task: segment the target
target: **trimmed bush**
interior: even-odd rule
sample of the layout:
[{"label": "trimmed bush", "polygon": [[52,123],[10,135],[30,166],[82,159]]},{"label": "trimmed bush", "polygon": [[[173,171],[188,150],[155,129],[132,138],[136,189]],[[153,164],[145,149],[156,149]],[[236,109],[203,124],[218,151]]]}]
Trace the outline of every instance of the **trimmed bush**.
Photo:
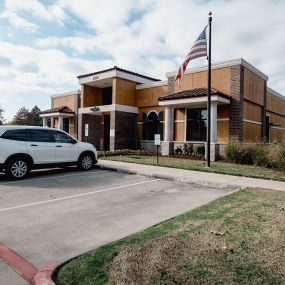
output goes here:
[{"label": "trimmed bush", "polygon": [[182,149],[179,145],[175,150],[175,154],[178,156],[181,156],[183,153]]},{"label": "trimmed bush", "polygon": [[194,148],[192,143],[185,143],[183,146],[183,151],[185,155],[187,155],[192,156],[194,151]]},{"label": "trimmed bush", "polygon": [[202,156],[205,155],[205,145],[196,145],[194,148],[194,154],[198,156]]}]

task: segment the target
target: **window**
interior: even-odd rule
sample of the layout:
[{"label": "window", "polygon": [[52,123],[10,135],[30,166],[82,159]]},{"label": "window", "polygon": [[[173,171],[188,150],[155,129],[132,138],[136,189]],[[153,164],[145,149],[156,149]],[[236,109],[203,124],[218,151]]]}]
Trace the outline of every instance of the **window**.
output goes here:
[{"label": "window", "polygon": [[58,131],[51,131],[52,137],[53,137],[55,142],[58,143],[71,143],[75,140],[73,138],[62,132]]},{"label": "window", "polygon": [[68,134],[69,132],[69,118],[63,118],[63,131],[67,132]]},{"label": "window", "polygon": [[28,141],[37,142],[52,142],[52,140],[50,134],[48,130],[34,129],[28,129],[27,132],[27,139]]},{"label": "window", "polygon": [[102,88],[102,105],[111,105],[112,103],[112,87],[105,87],[107,88]]},{"label": "window", "polygon": [[207,109],[188,109],[187,112],[187,125],[186,136],[186,140],[191,141],[206,141],[207,127]]},{"label": "window", "polygon": [[14,140],[19,141],[26,141],[26,129],[18,129],[14,130],[14,129],[12,130],[7,130],[2,134],[1,138],[6,139]]},{"label": "window", "polygon": [[161,135],[161,139],[163,139],[163,112],[159,112],[158,116],[156,112],[150,112],[148,115],[148,117],[144,112],[143,115],[143,128],[142,139],[145,140],[154,140],[154,136],[155,134],[159,134]]}]

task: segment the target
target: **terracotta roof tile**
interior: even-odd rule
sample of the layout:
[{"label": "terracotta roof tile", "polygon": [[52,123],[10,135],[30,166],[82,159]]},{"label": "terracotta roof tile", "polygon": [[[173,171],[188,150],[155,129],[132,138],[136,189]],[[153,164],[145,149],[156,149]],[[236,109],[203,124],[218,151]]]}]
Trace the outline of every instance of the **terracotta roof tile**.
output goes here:
[{"label": "terracotta roof tile", "polygon": [[63,113],[74,114],[74,113],[69,107],[65,106],[60,106],[62,107],[52,108],[54,109],[45,110],[39,113],[41,114],[56,113]]},{"label": "terracotta roof tile", "polygon": [[[159,96],[158,101],[162,101],[179,99],[194,98],[199,97],[203,97],[207,96],[208,92],[208,89],[206,88],[197,88],[195,89],[187,90],[180,92],[174,93],[166,96],[160,97]],[[218,95],[227,99],[231,99],[229,98],[231,97],[213,88],[211,90],[211,96],[216,95]]]}]

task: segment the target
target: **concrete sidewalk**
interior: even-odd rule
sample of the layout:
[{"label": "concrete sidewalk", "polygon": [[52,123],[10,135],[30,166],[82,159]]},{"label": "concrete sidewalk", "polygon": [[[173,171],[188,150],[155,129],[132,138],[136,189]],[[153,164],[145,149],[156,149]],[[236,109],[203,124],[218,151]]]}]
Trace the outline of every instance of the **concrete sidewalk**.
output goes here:
[{"label": "concrete sidewalk", "polygon": [[202,185],[210,187],[222,188],[237,187],[257,187],[281,191],[285,191],[285,182],[245,177],[212,173],[195,171],[172,168],[168,168],[164,167],[129,163],[115,161],[103,160],[99,160],[98,166],[105,169],[122,172],[133,174],[137,174],[150,177],[166,179],[171,180],[178,182],[182,182],[192,184]]}]

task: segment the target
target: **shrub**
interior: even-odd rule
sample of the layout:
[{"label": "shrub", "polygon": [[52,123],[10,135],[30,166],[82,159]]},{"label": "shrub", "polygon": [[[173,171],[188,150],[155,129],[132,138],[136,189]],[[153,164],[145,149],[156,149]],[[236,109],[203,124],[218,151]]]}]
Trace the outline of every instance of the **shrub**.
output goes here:
[{"label": "shrub", "polygon": [[251,159],[254,165],[259,166],[268,167],[269,165],[269,161],[267,149],[267,146],[263,145],[251,145],[249,149],[251,153]]},{"label": "shrub", "polygon": [[250,144],[228,144],[225,149],[226,153],[227,160],[234,163],[241,164],[248,164],[252,165],[268,167],[269,166],[269,162],[267,146],[266,145]]},{"label": "shrub", "polygon": [[285,170],[285,145],[281,145],[278,155],[277,163],[277,167],[281,169]]},{"label": "shrub", "polygon": [[175,149],[175,154],[180,156],[181,155],[183,154],[182,148],[179,146]]},{"label": "shrub", "polygon": [[186,142],[183,146],[183,151],[185,155],[187,155],[192,156],[194,151],[194,148],[192,143],[187,143],[186,145]]},{"label": "shrub", "polygon": [[200,156],[205,155],[205,145],[196,145],[194,148],[194,155]]}]

